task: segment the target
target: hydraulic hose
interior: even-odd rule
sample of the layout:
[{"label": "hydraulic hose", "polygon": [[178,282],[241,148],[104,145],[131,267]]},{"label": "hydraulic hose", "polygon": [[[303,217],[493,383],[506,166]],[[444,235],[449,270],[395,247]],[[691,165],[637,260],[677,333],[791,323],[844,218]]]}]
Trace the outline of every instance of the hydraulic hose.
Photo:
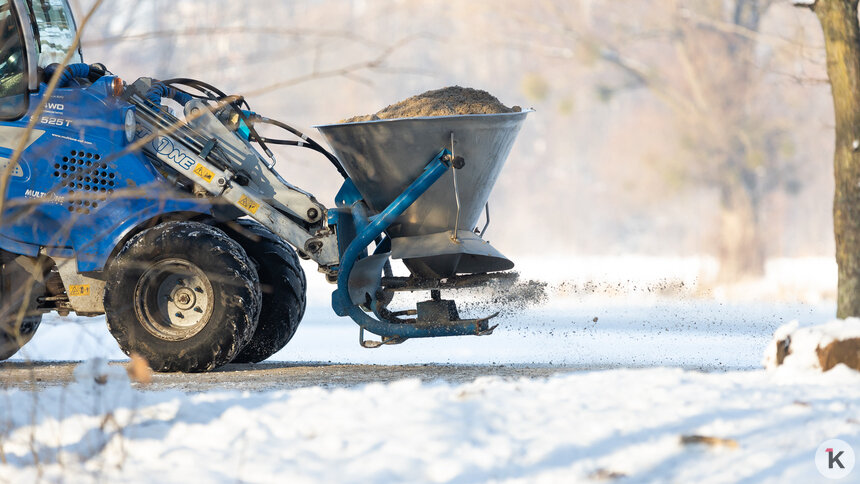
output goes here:
[{"label": "hydraulic hose", "polygon": [[194,97],[205,99],[214,100],[218,98],[224,98],[229,97],[223,92],[214,86],[199,80],[188,78],[174,78],[162,81],[163,84],[174,87],[176,84],[190,87],[199,91],[207,95],[207,97],[191,95]]},{"label": "hydraulic hose", "polygon": [[156,82],[152,86],[145,95],[146,99],[154,105],[158,106],[163,98],[169,98],[174,100],[183,106],[192,100],[192,96],[185,92],[179,91],[172,87],[166,85],[162,82]]},{"label": "hydraulic hose", "polygon": [[[188,78],[174,78],[162,82],[179,92],[194,98],[216,101],[229,97],[223,91],[212,85],[199,80]],[[239,97],[234,102],[230,103],[230,107],[237,113],[240,118],[246,125],[253,139],[258,142],[262,149],[274,164],[274,155],[267,145],[265,139],[258,135],[246,114],[239,108],[243,103],[250,112],[250,107],[247,102],[243,97]],[[180,85],[190,87],[206,95],[204,96],[193,95],[175,87],[175,85]]]},{"label": "hydraulic hose", "polygon": [[[318,152],[327,158],[344,179],[348,180],[349,176],[338,159],[323,147],[300,131],[282,122],[243,111],[239,106],[243,105],[251,112],[251,108],[243,97],[240,97],[228,106],[237,113],[241,121],[245,123],[250,134],[250,140],[259,144],[265,153],[274,160],[274,155],[267,145],[288,145],[308,148]],[[151,89],[147,94],[148,99],[157,104],[159,97],[170,97],[183,104],[195,98],[213,101],[217,101],[228,97],[228,95],[216,87],[203,81],[190,78],[172,78],[160,82],[161,88],[170,91],[159,91],[155,92]],[[269,124],[285,130],[300,138],[300,141],[267,138],[260,136],[254,127],[255,123]],[[182,86],[189,87],[203,94],[198,95],[187,92],[175,86]],[[153,89],[157,88],[154,84]]]},{"label": "hydraulic hose", "polygon": [[[68,87],[72,80],[76,78],[88,78],[90,74],[90,68],[89,64],[79,63],[67,65],[63,71],[58,82],[57,87],[63,88]],[[52,78],[60,64],[55,63],[50,65],[45,68],[45,74],[47,78]]]},{"label": "hydraulic hose", "polygon": [[339,160],[335,156],[312,139],[300,131],[282,122],[261,116],[255,116],[251,120],[264,124],[269,124],[283,129],[300,138],[301,141],[284,140],[265,138],[259,140],[271,144],[296,146],[308,148],[318,152],[325,156],[337,170],[345,180],[349,177]]}]

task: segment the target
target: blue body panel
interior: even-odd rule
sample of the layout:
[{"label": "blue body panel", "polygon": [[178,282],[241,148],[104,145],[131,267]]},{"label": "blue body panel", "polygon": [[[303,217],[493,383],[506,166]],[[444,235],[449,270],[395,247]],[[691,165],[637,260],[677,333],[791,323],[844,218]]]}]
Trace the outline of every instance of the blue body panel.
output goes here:
[{"label": "blue body panel", "polygon": [[[211,203],[181,193],[156,170],[141,151],[128,152],[124,131],[125,114],[132,106],[111,94],[113,76],[105,76],[89,87],[72,86],[55,90],[35,128],[39,136],[25,150],[10,182],[0,230],[0,249],[33,256],[43,247],[50,256],[77,257],[79,272],[99,271],[104,267],[115,248],[129,232],[150,220],[170,213],[197,214],[213,214]],[[29,113],[15,122],[0,122],[0,127],[26,127],[31,115],[43,96],[45,87],[42,83],[38,92],[31,94]],[[11,158],[14,146],[0,146],[0,160]]]}]

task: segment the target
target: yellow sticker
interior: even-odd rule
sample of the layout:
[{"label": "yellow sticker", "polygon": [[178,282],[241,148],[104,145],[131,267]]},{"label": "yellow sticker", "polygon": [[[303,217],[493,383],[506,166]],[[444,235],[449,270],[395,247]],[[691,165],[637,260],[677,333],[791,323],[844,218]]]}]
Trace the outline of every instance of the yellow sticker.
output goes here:
[{"label": "yellow sticker", "polygon": [[193,171],[194,175],[195,174],[207,182],[211,182],[214,176],[214,173],[201,164],[197,164]]},{"label": "yellow sticker", "polygon": [[255,214],[258,209],[260,205],[252,200],[248,196],[242,195],[238,202],[239,205],[244,208],[251,213]]},{"label": "yellow sticker", "polygon": [[69,297],[86,296],[90,295],[90,285],[70,285],[67,292]]}]

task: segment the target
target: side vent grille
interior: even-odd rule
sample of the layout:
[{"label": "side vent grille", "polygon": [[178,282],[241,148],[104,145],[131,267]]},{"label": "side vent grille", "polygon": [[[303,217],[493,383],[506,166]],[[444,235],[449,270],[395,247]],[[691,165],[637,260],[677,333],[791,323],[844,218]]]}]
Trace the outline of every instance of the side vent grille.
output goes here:
[{"label": "side vent grille", "polygon": [[56,160],[53,166],[54,174],[63,190],[67,199],[66,206],[69,212],[74,212],[86,214],[98,207],[99,203],[107,199],[108,195],[113,193],[116,182],[116,173],[103,161],[98,153],[74,150],[68,155]]}]

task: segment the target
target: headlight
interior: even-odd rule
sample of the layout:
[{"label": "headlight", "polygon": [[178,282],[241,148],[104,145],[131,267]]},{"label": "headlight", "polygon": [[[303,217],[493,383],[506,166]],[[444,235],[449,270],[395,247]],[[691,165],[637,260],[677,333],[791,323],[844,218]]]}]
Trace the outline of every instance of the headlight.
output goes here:
[{"label": "headlight", "polygon": [[136,121],[134,109],[128,109],[125,114],[124,127],[125,137],[127,142],[130,143],[134,140],[136,132]]}]

